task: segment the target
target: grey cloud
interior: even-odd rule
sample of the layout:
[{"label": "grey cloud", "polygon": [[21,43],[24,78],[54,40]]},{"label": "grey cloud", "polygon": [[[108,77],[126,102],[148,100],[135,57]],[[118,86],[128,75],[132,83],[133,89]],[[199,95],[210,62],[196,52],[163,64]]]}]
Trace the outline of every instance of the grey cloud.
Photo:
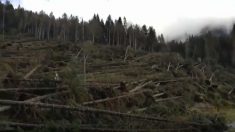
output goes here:
[{"label": "grey cloud", "polygon": [[192,19],[186,18],[178,19],[178,21],[165,29],[164,34],[166,38],[168,41],[171,40],[175,39],[178,40],[185,40],[188,35],[195,35],[200,33],[202,29],[206,27],[209,29],[218,28],[218,27],[222,28],[226,30],[226,32],[230,32],[231,29],[235,21],[235,16],[234,18],[224,19],[214,18]]}]

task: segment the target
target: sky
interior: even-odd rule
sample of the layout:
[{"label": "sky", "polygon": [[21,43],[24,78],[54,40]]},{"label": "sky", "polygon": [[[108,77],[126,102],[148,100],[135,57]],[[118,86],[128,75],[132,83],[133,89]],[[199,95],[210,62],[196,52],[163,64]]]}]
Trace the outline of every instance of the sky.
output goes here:
[{"label": "sky", "polygon": [[56,17],[60,17],[65,11],[67,14],[71,14],[87,20],[91,19],[94,13],[98,13],[105,21],[109,13],[113,19],[117,19],[119,17],[126,17],[128,21],[134,24],[138,24],[142,25],[145,24],[148,26],[153,26],[156,30],[157,34],[163,33],[168,40],[172,39],[179,38],[188,34],[195,34],[199,33],[201,29],[205,26],[223,26],[228,29],[230,29],[235,19],[235,0],[10,0],[14,2],[15,8],[20,3],[22,7],[29,10],[38,11],[38,12],[42,10],[49,14],[52,11]]}]

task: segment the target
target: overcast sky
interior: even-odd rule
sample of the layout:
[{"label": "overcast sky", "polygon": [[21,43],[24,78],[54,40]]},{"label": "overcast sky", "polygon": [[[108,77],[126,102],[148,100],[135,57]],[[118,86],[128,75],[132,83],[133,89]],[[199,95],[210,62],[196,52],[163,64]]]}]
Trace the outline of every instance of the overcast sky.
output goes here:
[{"label": "overcast sky", "polygon": [[88,20],[92,17],[94,13],[98,13],[102,19],[106,19],[109,14],[114,18],[123,17],[125,16],[129,22],[140,24],[144,24],[154,26],[158,34],[163,33],[168,39],[174,38],[179,36],[176,35],[183,35],[187,34],[198,33],[201,28],[206,25],[216,26],[217,25],[224,25],[228,28],[230,28],[232,24],[235,17],[235,0],[10,0],[15,2],[16,6],[19,2],[25,9],[36,11],[44,10],[47,13],[53,12],[56,17],[62,16],[63,13],[72,14],[85,19]]}]

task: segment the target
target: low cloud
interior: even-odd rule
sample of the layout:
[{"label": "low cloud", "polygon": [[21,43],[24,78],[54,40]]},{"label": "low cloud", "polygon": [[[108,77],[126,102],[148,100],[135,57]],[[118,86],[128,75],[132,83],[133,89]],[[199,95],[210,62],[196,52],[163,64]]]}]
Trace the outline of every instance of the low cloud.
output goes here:
[{"label": "low cloud", "polygon": [[227,33],[231,31],[232,27],[235,22],[235,18],[224,19],[218,18],[208,18],[198,19],[200,18],[195,19],[191,19],[187,18],[188,19],[178,19],[178,21],[169,26],[164,30],[164,34],[166,38],[166,40],[170,41],[171,40],[184,40],[186,39],[188,35],[195,35],[200,34],[201,30],[206,27],[209,29],[218,28],[224,28]]}]

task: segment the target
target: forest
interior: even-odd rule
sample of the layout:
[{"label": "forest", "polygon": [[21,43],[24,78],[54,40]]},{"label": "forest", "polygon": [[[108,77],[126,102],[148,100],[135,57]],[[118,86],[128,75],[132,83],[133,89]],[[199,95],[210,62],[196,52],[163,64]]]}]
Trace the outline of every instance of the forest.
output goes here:
[{"label": "forest", "polygon": [[235,130],[235,44],[235,25],[228,31],[221,27],[214,28],[204,27],[199,34],[187,36],[185,40],[166,40],[164,36],[151,26],[132,24],[125,17],[113,18],[110,14],[106,20],[100,18],[99,14],[95,14],[90,20],[86,21],[79,17],[64,13],[61,17],[57,18],[51,13],[47,15],[44,11],[36,12],[30,11],[20,7],[14,8],[10,1],[4,3],[0,1],[0,131],[18,132],[76,132],[80,131],[91,132],[173,132],[221,132],[226,131],[231,132]]},{"label": "forest", "polygon": [[[0,22],[1,26],[1,32],[10,35],[21,37],[24,35],[32,36],[38,40],[51,40],[79,42],[90,41],[93,43],[108,45],[125,47],[129,46],[137,50],[142,50],[152,52],[176,52],[187,58],[191,58],[195,60],[200,59],[209,62],[220,63],[224,65],[235,66],[235,48],[234,44],[235,38],[235,25],[228,34],[222,26],[215,29],[204,28],[199,35],[194,35],[190,36],[183,42],[173,40],[169,42],[165,42],[163,34],[157,34],[155,29],[153,27],[144,25],[143,26],[137,25],[129,24],[126,18],[119,18],[115,20],[109,15],[106,21],[100,19],[98,14],[94,14],[93,18],[86,22],[76,16],[69,16],[65,13],[59,18],[55,18],[52,12],[48,15],[43,12],[35,13],[31,11],[27,11],[20,7],[15,10],[9,1],[6,4],[0,3],[0,17],[5,19]],[[4,13],[6,17],[2,17]]]}]

